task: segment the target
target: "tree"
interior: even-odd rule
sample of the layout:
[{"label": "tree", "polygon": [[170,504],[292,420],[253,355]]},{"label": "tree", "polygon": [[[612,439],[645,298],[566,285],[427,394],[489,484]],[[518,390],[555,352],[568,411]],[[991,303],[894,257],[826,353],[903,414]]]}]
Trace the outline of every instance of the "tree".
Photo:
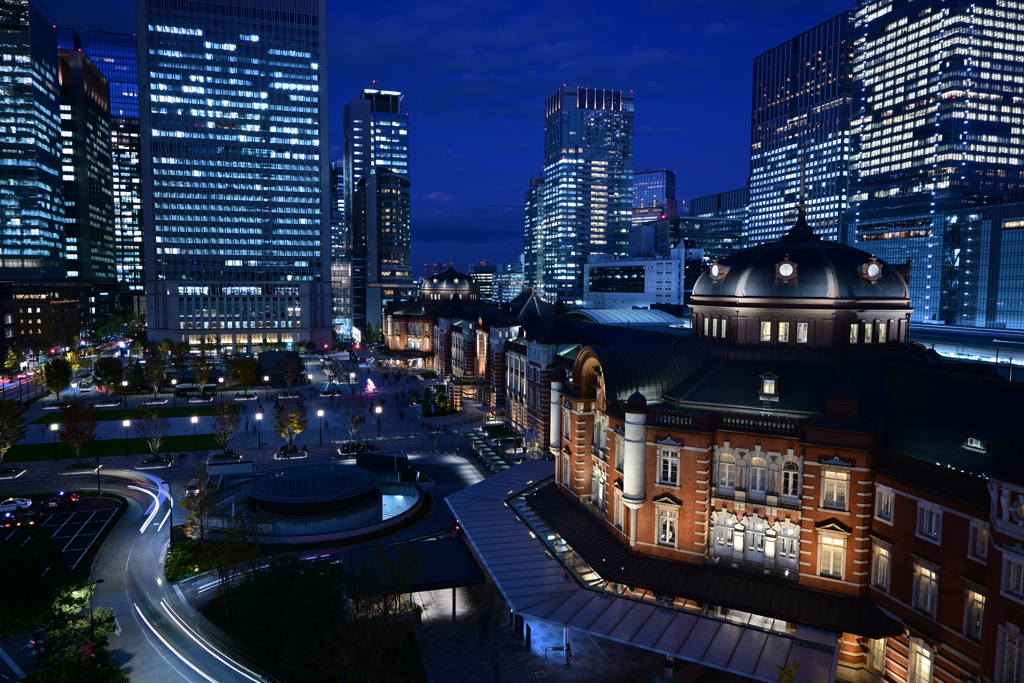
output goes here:
[{"label": "tree", "polygon": [[64,359],[69,363],[73,372],[79,372],[82,368],[82,362],[78,352],[73,350],[67,352]]},{"label": "tree", "polygon": [[94,367],[94,375],[97,385],[101,387],[110,395],[119,387],[124,378],[124,368],[119,359],[112,357],[103,357],[96,360]]},{"label": "tree", "polygon": [[47,388],[56,394],[59,403],[61,394],[70,384],[73,374],[73,370],[71,365],[66,359],[60,358],[54,358],[43,366],[43,372],[44,378]]},{"label": "tree", "polygon": [[170,353],[172,361],[176,368],[179,368],[184,365],[188,357],[189,351],[189,346],[188,342],[182,341],[172,346]]},{"label": "tree", "polygon": [[7,452],[24,438],[27,432],[25,424],[25,417],[26,409],[16,401],[5,401],[0,401],[0,473],[4,468],[4,460]]},{"label": "tree", "polygon": [[96,439],[95,431],[98,425],[97,417],[99,411],[93,406],[87,404],[80,399],[74,398],[63,411],[64,422],[60,426],[58,433],[59,439],[71,445],[80,465],[82,461],[82,454],[85,444]]},{"label": "tree", "polygon": [[213,411],[214,425],[214,435],[216,440],[222,447],[222,452],[225,453],[230,442],[238,432],[240,425],[240,416],[239,406],[234,404],[222,404],[214,407]]},{"label": "tree", "polygon": [[[202,485],[197,493],[189,493],[182,497],[179,503],[186,513],[186,518],[183,526],[186,534],[193,539],[205,540],[205,534],[208,527],[214,501],[212,492],[208,486]],[[206,472],[202,466],[196,466],[192,471],[190,478],[205,482],[206,478]]]},{"label": "tree", "polygon": [[191,368],[195,381],[201,393],[205,391],[205,386],[210,377],[212,371],[212,367],[205,355],[201,355],[192,362]]},{"label": "tree", "polygon": [[74,683],[87,680],[107,683],[124,682],[128,680],[124,673],[112,665],[107,649],[109,636],[117,629],[114,612],[106,608],[96,608],[95,613],[89,614],[89,592],[95,588],[91,586],[85,588],[62,591],[53,602],[48,620],[46,645],[37,660],[37,672],[29,679],[34,683]]},{"label": "tree", "polygon": [[275,370],[282,376],[285,381],[289,392],[292,384],[301,376],[305,373],[305,365],[301,359],[297,354],[290,354],[277,363]]},{"label": "tree", "polygon": [[258,380],[259,364],[257,360],[252,358],[237,358],[231,363],[230,370],[232,375],[237,382],[245,386],[245,394],[247,397],[248,388]]},{"label": "tree", "polygon": [[363,395],[356,396],[342,396],[338,405],[338,420],[346,427],[352,440],[357,439],[357,434],[369,417],[372,406],[370,399]]},{"label": "tree", "polygon": [[171,358],[172,352],[174,349],[174,343],[169,339],[165,338],[159,345],[158,349],[160,354],[164,357],[165,360],[169,360]]},{"label": "tree", "polygon": [[275,402],[273,419],[276,433],[287,441],[289,450],[293,447],[294,439],[305,430],[308,422],[305,408],[302,401],[292,399],[285,401],[279,401]]},{"label": "tree", "polygon": [[8,374],[11,375],[20,367],[20,359],[18,355],[12,347],[8,347],[4,362],[4,367]]},{"label": "tree", "polygon": [[162,416],[159,410],[142,405],[139,409],[139,419],[135,420],[132,427],[134,435],[145,440],[153,457],[158,457],[161,447],[171,432],[170,420]]},{"label": "tree", "polygon": [[159,355],[153,354],[147,361],[145,367],[145,372],[146,380],[153,389],[155,399],[158,393],[159,388],[165,377],[166,364],[163,358]]},{"label": "tree", "polygon": [[250,518],[240,517],[234,519],[232,525],[221,540],[208,546],[209,558],[214,566],[219,580],[217,592],[223,599],[225,622],[230,623],[231,588],[239,573],[245,571],[247,565],[249,570],[258,565],[253,561],[259,558],[261,551],[259,544],[255,539],[254,526]]}]

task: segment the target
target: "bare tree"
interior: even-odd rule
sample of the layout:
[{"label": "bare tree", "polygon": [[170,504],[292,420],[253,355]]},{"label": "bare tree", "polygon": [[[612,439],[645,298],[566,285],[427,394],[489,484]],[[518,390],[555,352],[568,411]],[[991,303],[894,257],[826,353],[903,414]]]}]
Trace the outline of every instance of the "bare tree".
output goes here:
[{"label": "bare tree", "polygon": [[7,453],[13,446],[20,442],[27,432],[25,425],[25,417],[26,409],[16,401],[5,401],[0,401],[0,473],[4,468],[4,460]]},{"label": "bare tree", "polygon": [[78,459],[78,464],[82,463],[82,454],[85,444],[96,439],[95,431],[98,425],[98,409],[77,398],[70,402],[63,412],[64,421],[60,426],[58,433],[60,440],[69,443]]},{"label": "bare tree", "polygon": [[352,440],[356,439],[359,431],[369,418],[372,407],[372,401],[364,395],[341,397],[338,406],[338,418],[341,423],[348,431]]},{"label": "bare tree", "polygon": [[210,377],[212,370],[211,364],[205,355],[201,355],[192,362],[191,367],[196,385],[198,386],[201,396],[205,391],[205,386]]},{"label": "bare tree", "polygon": [[279,401],[275,402],[273,419],[276,433],[287,441],[289,450],[293,447],[294,439],[305,430],[308,423],[305,409],[302,400]]},{"label": "bare tree", "polygon": [[237,433],[240,426],[240,413],[238,405],[227,404],[223,404],[214,407],[213,411],[214,425],[214,435],[216,440],[222,447],[222,453],[226,453],[228,445]]},{"label": "bare tree", "polygon": [[278,363],[275,368],[282,377],[286,383],[289,394],[292,385],[305,371],[305,365],[301,359],[297,354],[293,355],[289,355]]},{"label": "bare tree", "polygon": [[159,388],[165,377],[166,363],[162,357],[157,354],[153,354],[147,361],[145,365],[145,375],[148,383],[152,386],[154,393],[154,399],[158,395]]},{"label": "bare tree", "polygon": [[158,457],[161,446],[170,434],[171,430],[170,420],[162,416],[158,410],[143,406],[139,408],[139,419],[134,422],[132,429],[136,437],[144,439],[154,457]]}]

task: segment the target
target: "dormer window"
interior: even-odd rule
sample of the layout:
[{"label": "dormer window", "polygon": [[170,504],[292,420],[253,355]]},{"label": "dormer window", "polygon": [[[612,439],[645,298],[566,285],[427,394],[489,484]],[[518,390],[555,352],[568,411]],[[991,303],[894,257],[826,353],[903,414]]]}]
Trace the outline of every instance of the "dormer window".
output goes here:
[{"label": "dormer window", "polygon": [[762,401],[775,401],[779,400],[778,391],[778,376],[770,372],[760,376],[760,390],[759,394]]},{"label": "dormer window", "polygon": [[976,450],[984,452],[985,448],[983,443],[980,439],[973,437],[969,437],[966,441],[965,447],[972,450]]}]

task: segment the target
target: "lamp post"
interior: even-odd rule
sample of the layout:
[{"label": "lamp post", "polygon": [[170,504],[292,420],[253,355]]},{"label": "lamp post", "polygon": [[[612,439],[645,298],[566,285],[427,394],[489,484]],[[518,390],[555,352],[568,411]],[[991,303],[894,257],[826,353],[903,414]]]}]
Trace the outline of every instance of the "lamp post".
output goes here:
[{"label": "lamp post", "polygon": [[[223,405],[223,386],[221,386],[219,391],[220,395],[221,402]],[[218,380],[218,384],[223,385],[224,381],[224,377],[219,377]]]},{"label": "lamp post", "polygon": [[323,427],[323,422],[324,410],[317,410],[317,415],[319,419],[319,445],[323,446],[322,445]]},{"label": "lamp post", "polygon": [[[94,620],[93,591],[89,592],[90,608],[90,621],[91,645],[93,649],[94,661],[94,669],[96,665],[95,652],[95,639]],[[102,578],[90,583],[79,585],[75,590],[80,590],[98,585],[104,582]]]},{"label": "lamp post", "polygon": [[257,422],[258,430],[258,449],[262,449],[262,431],[261,422],[263,417],[263,413],[257,413],[255,416]]},{"label": "lamp post", "polygon": [[198,418],[196,415],[191,418],[191,422],[193,426],[194,438],[194,454],[197,454],[197,431],[196,433]]},{"label": "lamp post", "polygon": [[172,406],[176,406],[176,386],[179,380],[175,379],[171,379],[172,387]]},{"label": "lamp post", "polygon": [[381,415],[382,411],[382,407],[378,405],[374,410],[377,423],[377,438],[379,439],[381,438],[380,425]]},{"label": "lamp post", "polygon": [[125,436],[126,446],[125,455],[126,459],[129,455],[128,434],[128,429],[130,425],[130,421],[125,419],[122,423],[125,430]]},{"label": "lamp post", "polygon": [[121,382],[122,390],[122,405],[127,406],[126,394],[129,383],[126,379]]},{"label": "lamp post", "polygon": [[54,463],[57,463],[58,459],[57,452],[57,438],[59,427],[59,423],[50,423],[50,429],[53,434],[53,441]]},{"label": "lamp post", "polygon": [[263,379],[265,383],[265,400],[269,401],[269,383],[270,377],[266,375],[265,375]]},{"label": "lamp post", "polygon": [[309,380],[310,388],[309,387],[310,394],[310,398],[312,401],[313,393],[313,379],[314,375],[312,374],[308,374],[307,376]]},{"label": "lamp post", "polygon": [[351,391],[353,396],[355,395],[355,391],[356,373],[354,372],[349,372],[349,382]]}]

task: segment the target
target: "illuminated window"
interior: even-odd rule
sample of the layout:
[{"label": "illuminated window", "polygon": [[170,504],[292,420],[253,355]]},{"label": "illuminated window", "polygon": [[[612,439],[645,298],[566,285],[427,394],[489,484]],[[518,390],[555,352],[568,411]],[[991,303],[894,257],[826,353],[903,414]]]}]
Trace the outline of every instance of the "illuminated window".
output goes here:
[{"label": "illuminated window", "polygon": [[778,342],[789,342],[789,333],[790,323],[786,322],[780,322],[779,325]]},{"label": "illuminated window", "polygon": [[859,327],[860,326],[856,323],[850,325],[849,332],[849,340],[852,345],[858,343]]},{"label": "illuminated window", "polygon": [[797,323],[797,343],[807,343],[808,339],[808,323]]},{"label": "illuminated window", "polygon": [[772,339],[772,326],[771,322],[761,322],[760,330],[760,341],[765,342],[770,342]]}]

